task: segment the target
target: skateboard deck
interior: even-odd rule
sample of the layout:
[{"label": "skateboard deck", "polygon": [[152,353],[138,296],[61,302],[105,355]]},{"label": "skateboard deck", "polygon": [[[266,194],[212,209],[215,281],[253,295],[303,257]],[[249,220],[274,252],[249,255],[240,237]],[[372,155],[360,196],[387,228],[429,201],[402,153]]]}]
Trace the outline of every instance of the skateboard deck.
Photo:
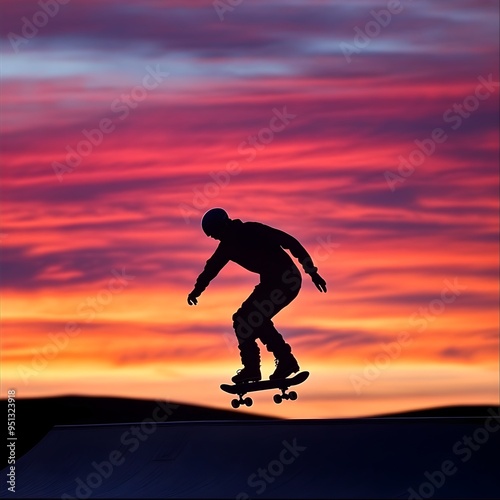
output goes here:
[{"label": "skateboard deck", "polygon": [[245,382],[231,385],[229,384],[221,384],[220,388],[225,392],[239,396],[239,399],[233,399],[231,403],[233,408],[237,408],[241,405],[251,406],[253,402],[251,398],[243,398],[244,395],[250,392],[255,392],[272,389],[280,389],[283,393],[274,395],[273,399],[276,404],[280,404],[284,399],[297,400],[297,393],[294,391],[287,393],[289,387],[303,383],[309,377],[309,372],[303,371],[290,378],[274,380],[263,380],[255,382]]}]

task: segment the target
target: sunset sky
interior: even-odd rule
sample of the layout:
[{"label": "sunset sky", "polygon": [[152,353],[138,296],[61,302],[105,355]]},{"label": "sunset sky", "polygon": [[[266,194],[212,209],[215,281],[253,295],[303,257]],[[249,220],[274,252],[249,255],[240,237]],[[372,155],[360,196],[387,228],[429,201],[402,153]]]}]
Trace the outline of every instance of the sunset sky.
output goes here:
[{"label": "sunset sky", "polygon": [[[299,389],[299,401],[273,405],[271,391],[256,395],[251,412],[294,418],[358,416],[433,406],[459,404],[499,404],[499,242],[498,2],[491,0],[390,1],[246,0],[225,9],[209,0],[47,0],[2,1],[1,50],[2,215],[1,220],[1,356],[2,398],[11,387],[22,397],[74,394],[159,398],[227,409],[231,397],[218,389],[241,367],[230,318],[259,279],[231,262],[191,308],[185,299],[217,243],[202,233],[199,219],[210,207],[224,207],[232,218],[262,222],[291,233],[307,248],[328,284],[328,294],[320,294],[306,275],[300,295],[274,322],[292,346],[301,366],[312,374]],[[275,365],[270,353],[263,351],[263,374],[268,377]]]}]

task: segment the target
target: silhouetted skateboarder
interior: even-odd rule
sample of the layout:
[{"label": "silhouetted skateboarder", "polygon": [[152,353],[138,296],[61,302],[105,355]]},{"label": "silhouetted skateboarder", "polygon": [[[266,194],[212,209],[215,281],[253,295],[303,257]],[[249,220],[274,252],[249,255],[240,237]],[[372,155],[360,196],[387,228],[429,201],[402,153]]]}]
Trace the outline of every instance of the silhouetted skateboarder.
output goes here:
[{"label": "silhouetted skateboarder", "polygon": [[233,261],[250,271],[260,274],[260,282],[233,316],[233,326],[235,330],[243,366],[231,380],[236,383],[261,380],[260,361],[260,350],[256,342],[258,338],[276,358],[276,371],[269,377],[271,380],[285,378],[300,369],[297,361],[291,352],[291,348],[276,329],[271,319],[298,295],[302,280],[300,272],[290,257],[283,249],[287,249],[297,258],[320,292],[326,292],[326,282],[318,273],[309,254],[297,239],[282,231],[257,222],[243,222],[238,219],[231,220],[222,208],[215,208],[210,210],[202,218],[202,228],[206,235],[220,241],[216,250],[207,262],[187,300],[189,305],[197,305],[197,299],[227,263]]}]

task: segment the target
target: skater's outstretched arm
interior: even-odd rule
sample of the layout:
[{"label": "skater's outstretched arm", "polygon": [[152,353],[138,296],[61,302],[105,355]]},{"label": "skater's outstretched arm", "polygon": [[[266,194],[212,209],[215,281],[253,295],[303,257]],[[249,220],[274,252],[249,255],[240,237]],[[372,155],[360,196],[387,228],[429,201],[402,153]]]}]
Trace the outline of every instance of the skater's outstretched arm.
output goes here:
[{"label": "skater's outstretched arm", "polygon": [[311,257],[301,243],[296,238],[285,232],[269,226],[262,225],[269,236],[279,243],[282,248],[288,249],[295,258],[297,258],[303,267],[305,273],[309,274],[313,282],[320,292],[327,292],[326,281],[317,273],[318,269],[314,265]]},{"label": "skater's outstretched arm", "polygon": [[214,253],[208,260],[203,271],[199,276],[196,282],[193,290],[188,296],[187,300],[189,305],[197,305],[197,299],[207,287],[212,279],[214,279],[225,265],[229,262],[229,258],[223,248],[220,245]]}]

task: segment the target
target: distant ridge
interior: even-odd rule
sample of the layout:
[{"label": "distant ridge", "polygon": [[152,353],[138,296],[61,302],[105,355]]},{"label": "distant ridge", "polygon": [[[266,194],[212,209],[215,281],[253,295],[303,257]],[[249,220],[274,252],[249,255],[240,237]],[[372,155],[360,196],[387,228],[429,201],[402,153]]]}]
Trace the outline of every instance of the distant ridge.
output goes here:
[{"label": "distant ridge", "polygon": [[[23,438],[18,440],[16,453],[18,458],[27,452],[37,443],[56,425],[123,423],[140,422],[145,419],[152,418],[158,405],[157,401],[115,397],[106,397],[68,395],[53,397],[16,399],[16,432],[18,436]],[[223,410],[172,402],[163,401],[172,412],[167,416],[169,421],[235,420],[251,420],[268,419],[269,417],[246,413],[241,411]],[[2,414],[7,415],[6,399],[1,399],[0,404]],[[7,466],[4,453],[0,468]]]},{"label": "distant ridge", "polygon": [[[16,433],[23,438],[17,441],[17,458],[21,457],[34,446],[56,425],[103,424],[140,422],[151,417],[158,406],[158,401],[115,397],[108,397],[67,395],[65,396],[18,399],[16,403]],[[167,421],[202,421],[225,420],[279,420],[274,417],[247,413],[243,411],[224,410],[164,401],[171,410]],[[367,416],[380,418],[409,417],[451,417],[468,416],[477,417],[488,416],[488,409],[496,406],[470,406],[465,405],[412,410],[400,413]],[[2,399],[0,403],[1,411],[6,414],[6,400]],[[4,468],[7,464],[2,460],[0,468]]]},{"label": "distant ridge", "polygon": [[498,405],[495,404],[491,405],[470,405],[448,406],[410,410],[405,412],[374,415],[372,417],[384,418],[407,417],[438,417],[443,418],[448,417],[489,417],[488,409],[499,409]]}]

